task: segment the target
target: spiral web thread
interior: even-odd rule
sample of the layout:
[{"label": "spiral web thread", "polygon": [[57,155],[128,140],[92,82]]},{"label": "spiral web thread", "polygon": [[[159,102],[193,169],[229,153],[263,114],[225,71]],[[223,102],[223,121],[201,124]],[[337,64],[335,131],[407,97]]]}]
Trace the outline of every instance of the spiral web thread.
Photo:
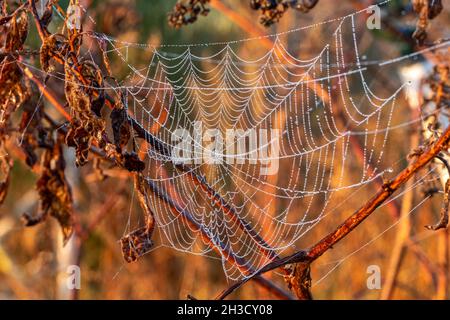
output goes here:
[{"label": "spiral web thread", "polygon": [[[389,97],[379,97],[372,91],[367,78],[367,66],[379,67],[402,60],[401,57],[387,61],[364,61],[359,53],[355,19],[357,13],[327,22],[337,24],[329,39],[315,55],[300,60],[290,53],[279,38],[283,35],[274,35],[273,48],[254,60],[244,59],[232,46],[237,42],[206,44],[182,45],[182,53],[170,53],[166,51],[170,46],[159,47],[123,42],[103,34],[90,34],[91,40],[101,42],[100,48],[104,53],[125,65],[130,72],[118,86],[106,88],[125,93],[128,116],[175,150],[180,146],[173,138],[177,129],[186,129],[192,136],[185,138],[192,155],[188,171],[179,171],[173,166],[179,159],[148,147],[138,140],[133,141],[140,152],[146,152],[147,164],[145,174],[147,181],[166,191],[181,210],[177,210],[156,198],[151,198],[161,243],[184,252],[217,257],[212,251],[217,247],[224,249],[219,253],[225,273],[231,281],[250,276],[280,254],[295,247],[296,243],[327,216],[334,212],[342,198],[339,194],[354,193],[393,169],[383,167],[384,153],[391,130],[407,127],[412,123],[392,124],[397,97],[406,84],[401,84]],[[217,164],[208,164],[201,158],[206,146],[194,136],[199,132],[198,123],[202,124],[203,131],[214,128],[223,138],[228,129],[266,132],[265,140],[242,154],[229,154],[219,149],[210,154],[224,162]],[[191,179],[190,171],[201,176],[223,201],[219,204],[212,200],[204,186]],[[279,161],[279,171],[273,175],[261,174],[263,164],[254,157],[268,161]],[[351,138],[361,142],[363,163],[357,164],[351,146]],[[274,128],[280,131],[279,154],[271,154]],[[149,64],[136,66],[130,60],[132,49],[139,58],[148,57]],[[214,48],[214,52],[207,56],[194,54],[196,47]],[[188,213],[195,224],[190,223],[180,211]],[[294,32],[314,32],[308,27]],[[346,32],[346,48],[344,48],[344,28]],[[249,39],[248,42],[258,43],[258,39]],[[236,261],[243,263],[229,263],[231,257]],[[358,98],[354,98],[353,92],[358,92]]]}]

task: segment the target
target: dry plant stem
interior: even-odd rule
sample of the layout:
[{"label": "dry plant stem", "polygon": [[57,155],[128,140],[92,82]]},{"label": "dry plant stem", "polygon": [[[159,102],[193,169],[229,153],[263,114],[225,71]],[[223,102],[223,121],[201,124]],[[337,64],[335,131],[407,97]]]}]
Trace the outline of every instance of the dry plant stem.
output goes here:
[{"label": "dry plant stem", "polygon": [[[269,38],[264,37],[264,32],[260,29],[255,27],[253,23],[238,13],[230,9],[225,5],[219,1],[215,0],[210,1],[211,6],[225,15],[243,30],[252,36],[261,37],[261,43],[269,50],[273,48],[274,44]],[[351,145],[358,159],[361,163],[365,163],[364,151],[359,141],[353,136],[350,139]],[[317,94],[325,103],[329,103],[331,99],[326,91],[320,90],[313,85],[309,87],[314,91],[315,89]],[[400,215],[400,210],[396,202],[389,202],[388,207],[393,217],[398,218]],[[338,109],[338,116],[344,124],[346,121],[341,109]],[[373,172],[372,168],[369,164],[368,171]]]},{"label": "dry plant stem", "polygon": [[[410,179],[413,175],[432,161],[442,150],[447,149],[450,141],[450,125],[446,129],[436,142],[434,143],[412,163],[402,171],[392,180],[384,184],[382,188],[364,205],[341,224],[333,231],[307,250],[300,251],[288,256],[268,264],[255,274],[259,275],[287,264],[296,263],[305,263],[310,264],[321,256],[330,249],[352,231],[381,205],[396,191]],[[250,279],[246,279],[235,284],[220,294],[218,298],[223,299]]]}]

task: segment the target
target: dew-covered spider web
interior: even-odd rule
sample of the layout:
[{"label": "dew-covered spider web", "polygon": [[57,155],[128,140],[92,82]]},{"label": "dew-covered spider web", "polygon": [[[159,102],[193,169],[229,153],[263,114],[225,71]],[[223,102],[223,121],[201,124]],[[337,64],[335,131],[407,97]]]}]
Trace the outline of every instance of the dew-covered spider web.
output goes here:
[{"label": "dew-covered spider web", "polygon": [[[154,46],[123,41],[104,34],[89,34],[90,40],[112,61],[111,70],[117,63],[127,71],[113,75],[120,83],[107,88],[123,93],[128,117],[136,121],[141,128],[164,143],[170,153],[153,148],[141,139],[134,139],[135,150],[146,155],[145,176],[149,184],[164,192],[171,200],[172,205],[155,196],[149,197],[156,219],[161,244],[189,253],[219,257],[228,278],[234,280],[250,276],[276,257],[295,250],[302,238],[325,218],[343,206],[346,197],[369,185],[380,182],[399,159],[386,159],[385,152],[393,132],[410,126],[412,120],[394,116],[398,111],[398,100],[407,83],[400,83],[388,94],[379,95],[371,84],[388,71],[386,67],[400,59],[382,61],[368,60],[359,49],[359,30],[366,27],[360,18],[365,10],[343,17],[269,36],[228,42]],[[299,43],[293,50],[285,43],[291,38],[306,39],[314,45]],[[320,28],[320,37],[313,37]]]}]

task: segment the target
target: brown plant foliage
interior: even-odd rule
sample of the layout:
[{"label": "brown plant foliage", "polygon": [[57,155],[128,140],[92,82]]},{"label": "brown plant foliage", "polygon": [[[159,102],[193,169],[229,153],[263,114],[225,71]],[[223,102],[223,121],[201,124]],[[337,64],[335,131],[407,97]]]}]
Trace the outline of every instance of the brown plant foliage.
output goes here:
[{"label": "brown plant foliage", "polygon": [[[75,148],[75,162],[78,167],[86,166],[94,157],[93,168],[103,180],[107,178],[102,167],[108,165],[121,169],[134,179],[134,187],[138,202],[144,215],[144,226],[131,231],[120,239],[122,254],[126,262],[134,262],[150,251],[154,244],[152,238],[155,228],[155,218],[149,203],[150,193],[178,213],[202,233],[201,227],[189,222],[189,214],[180,209],[167,193],[148,183],[142,173],[146,168],[146,163],[139,157],[132,142],[132,133],[163,154],[167,152],[164,145],[148,132],[136,125],[127,115],[125,99],[121,92],[107,92],[104,88],[116,79],[111,77],[111,65],[105,53],[98,64],[82,58],[83,30],[66,28],[64,33],[51,33],[48,28],[53,18],[53,6],[58,6],[58,1],[49,1],[41,17],[36,13],[36,1],[30,0],[8,8],[6,1],[0,1],[1,16],[0,27],[0,205],[5,200],[10,182],[11,170],[13,163],[7,149],[7,144],[18,130],[21,134],[19,148],[23,153],[25,163],[31,168],[37,169],[39,176],[36,183],[38,198],[38,209],[36,213],[24,213],[23,218],[25,226],[34,226],[43,222],[49,217],[56,219],[62,231],[65,245],[78,226],[75,218],[72,191],[65,173],[65,147]],[[391,181],[385,183],[373,198],[329,234],[311,247],[284,258],[279,257],[267,248],[262,253],[272,261],[263,269],[251,277],[279,296],[285,298],[291,297],[261,275],[276,268],[283,268],[288,286],[301,299],[312,299],[310,289],[311,283],[310,266],[313,262],[354,229],[420,169],[424,168],[446,151],[450,138],[450,129],[440,126],[436,119],[429,131],[436,133],[413,155],[417,160]],[[38,56],[42,70],[49,73],[61,69],[64,76],[63,98],[65,103],[57,108],[69,111],[63,126],[56,123],[42,105],[37,85],[18,61],[29,55]],[[269,26],[279,21],[290,8],[305,13],[317,6],[318,0],[252,0],[250,4],[252,9],[259,12],[261,25]],[[208,16],[210,0],[179,0],[168,16],[169,24],[177,28],[195,22],[199,16]],[[431,99],[442,112],[446,111],[450,102],[449,65],[448,61],[437,64],[428,82],[433,93]],[[215,207],[225,214],[260,243],[264,241],[245,222],[237,219],[232,207],[200,176],[189,173],[190,177]],[[420,16],[413,36],[421,46],[426,43],[429,20],[435,18],[442,10],[442,1],[412,0],[413,8]],[[137,15],[117,1],[110,9],[117,14],[110,14],[103,21],[106,30],[126,29],[126,20],[138,21]],[[36,24],[42,44],[38,53],[27,51],[25,46],[31,22]],[[440,221],[429,228],[435,230],[447,227],[448,219],[450,180],[446,182]],[[13,117],[21,108],[20,123],[14,124]],[[222,299],[249,279],[224,292]],[[229,254],[230,262],[245,265]],[[186,172],[189,168],[176,165],[176,169]],[[224,250],[219,244],[215,250]]]},{"label": "brown plant foliage", "polygon": [[427,34],[426,30],[430,21],[439,15],[443,8],[442,1],[440,0],[413,0],[412,3],[414,11],[419,14],[419,18],[417,23],[415,32],[413,33],[413,37],[421,46],[427,38]]},{"label": "brown plant foliage", "polygon": [[168,21],[170,25],[176,28],[180,28],[184,25],[192,24],[197,20],[199,16],[207,16],[210,10],[207,5],[211,0],[179,0],[174,7],[172,11],[168,13]]},{"label": "brown plant foliage", "polygon": [[60,225],[62,230],[64,243],[66,243],[73,233],[73,214],[71,190],[64,173],[65,165],[65,161],[63,155],[63,150],[61,141],[52,141],[50,140],[42,155],[42,173],[37,182],[36,186],[39,196],[39,209],[37,215],[24,214],[23,218],[25,226],[34,226],[46,220],[48,216],[54,217]]}]

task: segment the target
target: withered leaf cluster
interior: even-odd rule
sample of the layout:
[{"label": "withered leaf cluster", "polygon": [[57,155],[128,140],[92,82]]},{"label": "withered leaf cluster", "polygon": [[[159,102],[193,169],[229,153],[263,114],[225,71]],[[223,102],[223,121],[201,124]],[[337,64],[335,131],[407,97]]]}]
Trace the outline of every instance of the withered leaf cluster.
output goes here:
[{"label": "withered leaf cluster", "polygon": [[260,23],[267,27],[279,21],[289,8],[292,8],[301,12],[306,13],[313,8],[314,8],[318,1],[319,0],[251,0],[250,5],[252,9],[260,12]]},{"label": "withered leaf cluster", "polygon": [[37,182],[36,186],[39,196],[39,212],[35,215],[31,215],[27,213],[23,214],[23,219],[26,226],[33,226],[46,220],[48,216],[54,217],[59,223],[62,229],[64,242],[65,244],[73,233],[73,215],[71,190],[64,173],[65,165],[65,161],[63,155],[62,141],[55,140],[52,145],[45,149],[42,156],[42,172],[40,177]]},{"label": "withered leaf cluster", "polygon": [[184,25],[187,25],[195,22],[199,18],[197,17],[201,15],[205,16],[209,14],[210,10],[207,5],[211,0],[178,0],[172,11],[168,13],[168,21],[170,25],[176,28],[180,28]]},{"label": "withered leaf cluster", "polygon": [[414,11],[419,14],[419,18],[416,25],[416,29],[413,35],[413,37],[421,46],[427,38],[427,34],[426,30],[428,26],[430,20],[431,20],[438,16],[441,12],[443,8],[442,1],[440,0],[412,0],[412,3]]}]

